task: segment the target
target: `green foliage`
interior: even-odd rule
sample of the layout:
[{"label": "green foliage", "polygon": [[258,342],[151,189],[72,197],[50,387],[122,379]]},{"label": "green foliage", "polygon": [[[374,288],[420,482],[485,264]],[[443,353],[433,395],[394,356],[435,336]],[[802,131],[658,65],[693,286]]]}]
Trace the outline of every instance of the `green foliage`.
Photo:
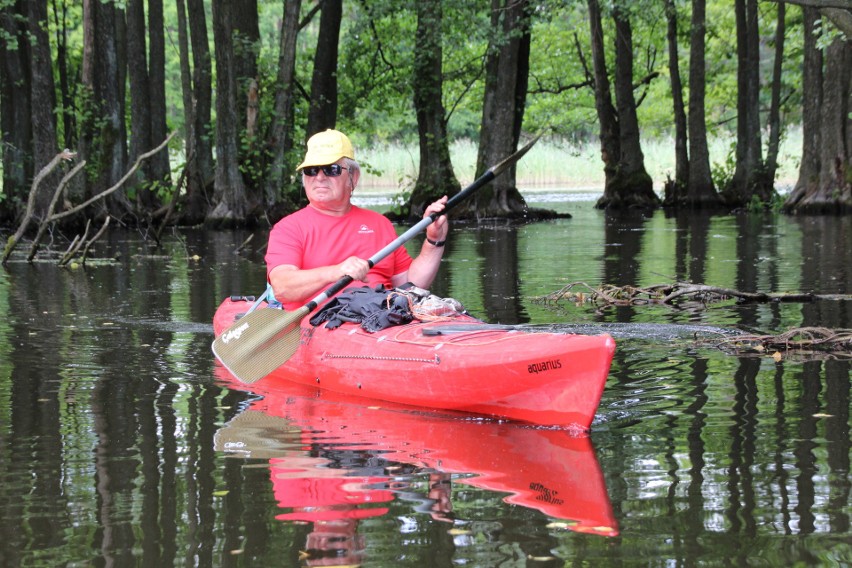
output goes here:
[{"label": "green foliage", "polygon": [[711,176],[714,186],[719,189],[727,187],[733,178],[736,167],[736,143],[733,139],[729,145],[728,150],[724,158],[721,162],[711,162]]},{"label": "green foliage", "polygon": [[[339,102],[337,126],[349,134],[358,148],[376,148],[389,143],[409,148],[417,142],[417,123],[413,110],[411,82],[415,48],[416,19],[415,0],[374,0],[344,3],[338,66]],[[537,0],[532,5],[530,72],[524,128],[528,132],[548,131],[562,145],[576,149],[556,153],[556,163],[595,148],[599,133],[592,86],[587,71],[591,64],[588,15],[585,1]],[[478,140],[481,121],[485,57],[489,41],[498,31],[492,26],[489,2],[443,2],[443,101],[447,114],[447,126],[451,141]],[[671,139],[673,128],[664,3],[655,0],[610,0],[602,2],[606,55],[610,73],[614,68],[614,8],[629,15],[633,32],[635,95],[641,102],[638,112],[644,144]],[[257,138],[250,140],[244,131],[241,136],[241,169],[250,187],[260,185],[268,174],[270,155],[269,129],[273,118],[281,19],[284,13],[281,0],[258,0],[261,40],[258,45],[239,42],[238,48],[257,54],[259,99]],[[736,125],[737,62],[734,12],[729,1],[713,0],[707,3],[707,118],[710,136],[728,141]],[[78,89],[83,40],[81,3],[71,0],[58,0],[50,5],[50,36],[56,62],[58,33],[68,42],[66,55],[74,108],[57,111],[74,113],[78,130],[94,138],[92,148],[100,148],[99,134],[105,123],[89,91]],[[795,124],[800,118],[802,41],[803,33],[821,33],[821,42],[829,42],[838,32],[823,22],[815,32],[803,30],[801,9],[790,5],[785,12],[787,25],[782,90],[784,121]],[[293,163],[300,157],[308,106],[308,96],[319,25],[319,12],[298,32]],[[167,44],[166,53],[167,122],[170,128],[182,128],[184,119],[175,4],[164,3]],[[777,5],[771,3],[760,3],[761,83],[768,86],[772,71]],[[677,0],[681,77],[688,94],[690,1]],[[729,147],[724,157],[713,165],[713,181],[722,188],[734,173],[734,153]],[[404,169],[375,154],[363,161],[365,171],[375,176]],[[600,175],[602,164],[596,151],[584,160],[587,169]],[[390,174],[396,187],[412,185],[413,176]],[[87,166],[91,173],[105,167],[96,151]],[[660,143],[658,163],[666,161],[674,149]],[[761,109],[769,107],[769,89],[761,89]],[[205,2],[208,29],[213,28],[209,1]],[[316,6],[303,1],[302,19]],[[286,195],[299,190],[297,184],[280,189]],[[14,0],[0,0],[0,9],[15,6]],[[13,38],[3,36],[7,48],[13,48]],[[416,163],[416,153],[404,156],[408,162]],[[212,30],[208,37],[214,54]]]}]

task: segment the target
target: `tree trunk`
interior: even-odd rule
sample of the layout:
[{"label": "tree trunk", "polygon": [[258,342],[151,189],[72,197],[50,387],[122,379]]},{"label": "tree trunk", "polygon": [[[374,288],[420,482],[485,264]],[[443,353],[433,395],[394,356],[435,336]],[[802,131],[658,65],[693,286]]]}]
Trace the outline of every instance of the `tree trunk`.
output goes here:
[{"label": "tree trunk", "polygon": [[753,198],[765,203],[770,201],[774,193],[772,180],[767,180],[766,172],[762,157],[759,97],[760,82],[759,69],[759,37],[757,0],[735,0],[735,7],[737,34],[738,72],[736,165],[733,177],[722,193],[723,201],[730,206],[738,207],[749,204]]},{"label": "tree trunk", "polygon": [[[52,69],[51,51],[48,34],[47,0],[27,0],[28,18],[30,72],[32,140],[32,151],[35,170],[40,170],[53,159],[59,152],[54,111],[56,107],[55,88]],[[34,204],[34,215],[41,218],[45,215],[55,190],[61,178],[61,171],[55,171],[48,176],[39,187]]]},{"label": "tree trunk", "polygon": [[460,185],[454,174],[450,157],[446,126],[445,110],[443,105],[442,34],[442,13],[441,0],[421,0],[416,4],[417,18],[413,72],[413,82],[414,104],[418,126],[420,154],[419,174],[408,205],[410,219],[420,218],[429,204],[444,195],[452,196],[459,191]]},{"label": "tree trunk", "polygon": [[26,22],[19,18],[25,15],[28,1],[19,0],[12,6],[4,4],[0,8],[0,32],[7,38],[0,42],[0,109],[0,141],[2,141],[3,193],[8,197],[0,202],[0,220],[12,222],[19,213],[20,204],[28,202],[29,181],[33,176],[32,138],[30,76]]},{"label": "tree trunk", "polygon": [[769,134],[766,162],[766,173],[768,180],[774,181],[777,168],[777,160],[779,151],[781,134],[781,120],[780,116],[781,98],[782,70],[785,40],[785,17],[786,11],[784,2],[778,2],[777,7],[777,19],[775,35],[775,55],[771,91],[771,97],[768,122]]},{"label": "tree trunk", "polygon": [[203,190],[204,201],[208,201],[207,194],[212,187],[215,168],[212,149],[213,127],[211,122],[212,100],[212,67],[204,4],[203,0],[187,0],[187,9],[191,16],[188,20],[193,61],[194,130],[195,137],[194,142],[195,158],[198,170],[203,177],[196,182]]},{"label": "tree trunk", "polygon": [[595,104],[600,128],[601,158],[604,163],[605,187],[610,186],[616,178],[619,157],[621,153],[618,118],[612,102],[611,91],[605,55],[601,10],[597,0],[588,0],[591,45],[594,81]]},{"label": "tree trunk", "polygon": [[[167,113],[166,102],[165,53],[164,18],[163,13],[163,0],[148,0],[148,26],[150,42],[149,50],[150,127],[151,147],[155,147],[168,137],[166,118]],[[150,173],[152,180],[171,187],[171,172],[168,150],[156,154],[150,158]],[[156,193],[153,197],[155,205],[159,203]]]},{"label": "tree trunk", "polygon": [[[119,19],[123,19],[123,14],[117,13],[114,4],[101,2],[97,0],[84,0],[84,49],[82,85],[88,92],[87,122],[81,125],[80,158],[87,161],[87,185],[83,197],[90,198],[116,184],[126,171],[126,132],[123,124],[124,104],[123,73],[119,70],[120,52],[118,47]],[[124,191],[117,191],[111,195],[108,204],[114,214],[120,216],[130,208]]]},{"label": "tree trunk", "polygon": [[689,178],[686,200],[687,204],[697,207],[715,206],[721,203],[712,180],[707,139],[705,108],[706,78],[705,42],[706,24],[706,0],[692,0],[692,8],[690,42],[690,64],[688,126],[689,146],[688,150],[690,159]]},{"label": "tree trunk", "polygon": [[53,5],[56,24],[55,38],[57,55],[56,60],[56,65],[60,82],[59,87],[61,98],[61,105],[60,109],[63,127],[64,148],[75,148],[76,139],[75,102],[68,76],[68,63],[67,37],[70,32],[68,28],[66,19],[68,7],[64,1],[59,7],[55,1]]},{"label": "tree trunk", "polygon": [[822,141],[820,154],[819,197],[815,196],[810,199],[811,208],[815,209],[821,200],[823,212],[852,212],[852,121],[850,103],[850,77],[852,77],[852,42],[846,40],[842,37],[836,37],[825,51],[825,66],[823,88],[823,100],[821,117],[822,131]]},{"label": "tree trunk", "polygon": [[237,78],[235,74],[235,60],[231,11],[232,7],[230,0],[212,0],[213,26],[216,66],[216,160],[214,190],[214,210],[208,215],[207,222],[214,226],[237,226],[245,223],[248,210],[253,204],[247,203],[246,187],[239,168],[239,159],[238,146],[240,132],[237,111],[239,107],[237,100]]},{"label": "tree trunk", "polygon": [[[528,70],[527,63],[521,60],[526,52],[522,49],[524,39],[529,33],[529,21],[527,11],[528,0],[492,0],[492,32],[486,64],[486,75],[476,175],[481,175],[490,166],[513,153],[517,145],[517,135],[523,115],[523,106],[517,95],[519,82],[528,80],[520,73]],[[516,186],[516,170],[513,166],[473,196],[468,207],[462,206],[461,216],[498,217],[522,215],[527,212],[527,205]]]},{"label": "tree trunk", "polygon": [[852,94],[852,43],[837,36],[828,47],[821,51],[817,46],[818,38],[814,37],[812,31],[821,14],[814,8],[804,7],[805,38],[803,76],[803,152],[797,184],[785,202],[784,209],[789,212],[811,214],[834,213],[849,213],[852,209],[852,124],[850,101]]},{"label": "tree trunk", "polygon": [[633,93],[633,80],[632,29],[627,16],[616,9],[614,15],[616,32],[615,51],[616,56],[615,73],[615,94],[618,119],[618,133],[621,152],[618,158],[616,176],[607,182],[603,195],[595,205],[599,208],[656,207],[661,203],[653,188],[653,183],[644,166],[644,158],[641,147],[635,99]]},{"label": "tree trunk", "polygon": [[667,23],[667,37],[670,81],[673,100],[673,108],[675,131],[675,177],[666,181],[664,202],[668,205],[674,205],[685,201],[689,175],[689,159],[687,149],[687,122],[686,113],[683,101],[683,89],[680,76],[677,31],[677,11],[673,0],[665,0]]},{"label": "tree trunk", "polygon": [[342,0],[325,0],[322,5],[319,33],[317,40],[311,87],[311,97],[305,136],[309,137],[318,132],[335,127],[337,116],[338,94],[338,84],[337,77],[339,34],[342,16]]},{"label": "tree trunk", "polygon": [[228,0],[231,28],[232,67],[231,71],[236,88],[235,97],[235,113],[237,120],[238,161],[244,174],[242,178],[248,200],[254,205],[262,202],[262,175],[265,159],[258,150],[250,128],[254,131],[257,125],[251,123],[256,120],[259,106],[258,75],[257,60],[260,48],[260,38],[257,0]]},{"label": "tree trunk", "polygon": [[[144,8],[145,0],[128,0],[126,5],[127,37],[127,63],[130,94],[130,117],[129,160],[132,164],[139,156],[152,148],[151,125],[150,87],[147,60],[145,15]],[[150,208],[152,204],[150,185],[150,163],[146,162],[139,169],[128,185],[136,187],[137,207],[141,209]]]},{"label": "tree trunk", "polygon": [[181,85],[184,119],[184,145],[186,161],[184,166],[185,170],[186,198],[181,219],[183,223],[194,225],[203,221],[206,214],[206,200],[203,182],[203,175],[200,170],[197,152],[197,136],[195,116],[194,92],[192,82],[192,74],[189,61],[190,56],[187,24],[186,17],[186,6],[184,0],[176,0],[178,35],[179,58],[181,77]]},{"label": "tree trunk", "polygon": [[785,211],[792,212],[806,208],[806,197],[817,191],[820,168],[820,158],[819,149],[822,144],[820,115],[823,97],[822,87],[823,81],[823,52],[817,46],[817,39],[815,29],[819,16],[818,9],[803,6],[803,38],[802,97],[803,101],[802,116],[803,146],[798,179],[784,205]]},{"label": "tree trunk", "polygon": [[[294,170],[296,165],[288,160],[288,155],[293,146],[293,125],[295,78],[296,44],[299,27],[300,0],[286,0],[284,6],[283,24],[281,30],[275,98],[275,108],[267,146],[272,154],[270,166],[266,176],[264,197],[267,208],[282,201],[282,197],[291,194],[286,190],[296,184]],[[287,199],[283,199],[285,208]]]}]

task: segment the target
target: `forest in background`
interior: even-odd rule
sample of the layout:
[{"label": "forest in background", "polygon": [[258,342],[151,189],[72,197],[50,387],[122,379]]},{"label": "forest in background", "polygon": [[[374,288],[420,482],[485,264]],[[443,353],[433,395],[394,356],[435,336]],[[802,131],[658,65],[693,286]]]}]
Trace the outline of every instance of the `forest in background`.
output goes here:
[{"label": "forest in background", "polygon": [[[3,188],[0,194],[0,223],[9,226],[23,219],[81,224],[96,218],[145,225],[173,223],[237,226],[272,222],[303,203],[295,168],[308,135],[332,126],[350,134],[357,146],[396,142],[418,144],[419,172],[402,211],[417,218],[427,202],[460,189],[447,149],[453,140],[468,139],[477,145],[477,175],[537,133],[569,142],[598,141],[605,184],[599,208],[653,207],[728,208],[779,204],[774,187],[780,141],[790,127],[800,128],[804,139],[798,181],[781,205],[789,212],[842,213],[852,209],[850,81],[852,74],[852,0],[799,0],[790,4],[752,0],[586,0],[494,0],[480,3],[439,1],[245,0],[0,0],[0,117],[2,121]],[[510,170],[477,194],[460,214],[472,217],[531,217]],[[645,169],[642,140],[670,136],[676,157],[674,177],[654,181]],[[736,141],[724,163],[709,164],[708,138],[731,135]],[[653,190],[653,182],[666,184],[662,196]]]}]

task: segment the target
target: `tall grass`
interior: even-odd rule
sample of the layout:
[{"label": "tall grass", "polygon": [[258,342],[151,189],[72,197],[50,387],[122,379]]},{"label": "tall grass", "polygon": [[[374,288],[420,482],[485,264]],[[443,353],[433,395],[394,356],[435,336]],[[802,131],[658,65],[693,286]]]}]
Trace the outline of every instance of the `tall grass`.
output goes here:
[{"label": "tall grass", "polygon": [[[553,138],[541,140],[517,165],[517,186],[526,191],[561,189],[566,190],[602,190],[604,183],[603,164],[600,157],[600,149],[597,143],[576,144],[565,140]],[[379,145],[357,149],[357,155],[365,171],[359,184],[363,191],[373,193],[394,193],[411,190],[416,180],[419,163],[419,149],[414,145]],[[673,139],[667,138],[642,141],[646,168],[654,181],[656,188],[660,189],[668,177],[674,177],[675,158]],[[792,129],[783,141],[780,149],[777,182],[779,189],[792,184],[797,177],[802,145],[801,129]],[[473,180],[477,151],[475,143],[469,140],[459,140],[451,145],[450,152],[455,174],[463,186]],[[710,141],[710,163],[723,169],[732,163],[734,138],[717,138]],[[495,157],[495,163],[502,157]]]}]

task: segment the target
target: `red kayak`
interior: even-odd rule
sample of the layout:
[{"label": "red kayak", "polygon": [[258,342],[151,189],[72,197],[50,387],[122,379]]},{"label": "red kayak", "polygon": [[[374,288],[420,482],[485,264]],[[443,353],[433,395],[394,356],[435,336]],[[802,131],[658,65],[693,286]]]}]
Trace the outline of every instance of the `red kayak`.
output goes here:
[{"label": "red kayak", "polygon": [[[363,519],[388,514],[390,503],[398,498],[423,503],[418,509],[442,521],[453,519],[452,488],[460,484],[506,493],[505,502],[538,510],[553,518],[568,521],[556,526],[579,532],[610,536],[619,534],[601,471],[589,436],[573,436],[561,430],[536,428],[521,424],[475,420],[423,412],[390,403],[380,407],[364,405],[336,393],[293,384],[262,381],[249,389],[262,397],[228,423],[216,435],[216,449],[237,457],[268,461],[274,495],[282,511],[276,519],[315,522],[345,519]],[[429,475],[428,493],[410,483]],[[238,384],[221,367],[220,372],[234,388],[248,388]]]},{"label": "red kayak", "polygon": [[[264,378],[263,382],[290,381],[345,394],[428,408],[478,414],[584,431],[589,429],[600,401],[615,348],[615,341],[607,334],[595,336],[521,331],[512,326],[489,325],[464,315],[448,321],[416,322],[371,333],[350,322],[332,330],[302,321],[300,346],[288,361]],[[217,337],[252,306],[247,300],[228,298],[221,303],[214,316],[214,331]]]}]

